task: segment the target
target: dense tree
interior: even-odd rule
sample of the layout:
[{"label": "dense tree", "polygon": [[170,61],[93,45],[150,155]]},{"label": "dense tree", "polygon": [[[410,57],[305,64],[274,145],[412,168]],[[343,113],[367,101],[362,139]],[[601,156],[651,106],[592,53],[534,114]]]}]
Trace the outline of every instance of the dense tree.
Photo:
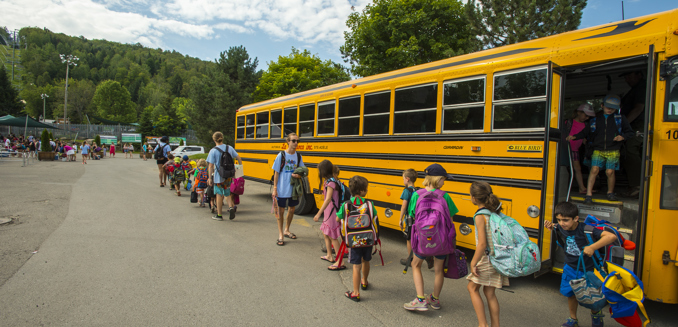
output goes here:
[{"label": "dense tree", "polygon": [[307,50],[301,52],[293,47],[290,55],[286,56],[279,56],[277,62],[269,62],[268,70],[264,72],[253,96],[255,101],[261,101],[336,83],[350,80],[350,76],[346,68],[330,60],[322,61],[317,55],[313,55]]},{"label": "dense tree", "polygon": [[139,125],[138,132],[142,134],[142,137],[151,136],[158,136],[154,134],[153,122],[151,114],[154,108],[152,107],[146,107],[142,112],[138,121]]},{"label": "dense tree", "polygon": [[464,15],[463,5],[457,0],[374,0],[372,4],[367,5],[362,12],[355,12],[350,14],[346,23],[349,29],[344,34],[345,44],[339,48],[342,56],[351,66],[351,71],[354,75],[367,76],[442,59],[476,50],[477,44],[471,36]]},{"label": "dense tree", "polygon": [[[69,121],[72,123],[87,123],[86,115],[91,114],[92,102],[96,89],[94,83],[90,80],[69,80],[68,93],[68,105],[67,103]],[[54,117],[62,117],[64,112],[65,81],[61,79],[52,89],[52,94],[49,99],[53,98],[54,102],[53,109],[53,113]]]},{"label": "dense tree", "polygon": [[103,82],[97,86],[92,103],[98,116],[102,118],[127,123],[136,122],[136,117],[135,106],[131,99],[130,93],[118,82],[109,80]]},{"label": "dense tree", "polygon": [[17,115],[21,112],[23,108],[23,104],[19,100],[17,91],[12,85],[9,78],[6,73],[4,65],[0,68],[0,116],[9,115]]},{"label": "dense tree", "polygon": [[[57,101],[55,95],[56,91],[56,87],[52,85],[39,86],[34,84],[30,84],[23,87],[23,88],[19,93],[20,98],[26,101],[25,112],[29,114],[32,117],[38,117],[43,115],[43,99],[40,94],[45,94],[49,96],[44,102],[45,119],[52,119],[52,113]],[[61,114],[63,114],[63,107],[61,107]],[[61,100],[63,103],[63,96]]]},{"label": "dense tree", "polygon": [[481,41],[484,48],[488,48],[507,45],[573,30],[579,26],[583,10],[587,4],[587,0],[477,0],[471,0],[466,7],[466,14],[469,20],[469,25],[473,35],[477,35]]},{"label": "dense tree", "polygon": [[220,131],[225,134],[226,141],[232,144],[233,139],[236,109],[251,102],[251,96],[261,76],[261,71],[257,71],[258,60],[250,58],[245,48],[241,47],[232,47],[227,51],[221,53],[220,58],[216,61],[217,66],[209,71],[205,77],[191,79],[191,98],[195,109],[190,119],[198,137],[203,143],[210,144],[213,131]]}]

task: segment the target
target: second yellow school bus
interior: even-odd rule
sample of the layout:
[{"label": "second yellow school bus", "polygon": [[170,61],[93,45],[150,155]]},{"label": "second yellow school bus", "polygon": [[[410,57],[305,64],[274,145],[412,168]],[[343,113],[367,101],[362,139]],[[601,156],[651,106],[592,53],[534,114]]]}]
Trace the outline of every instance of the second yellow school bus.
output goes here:
[{"label": "second yellow school bus", "polygon": [[[301,138],[298,148],[311,172],[305,182],[309,193],[297,208],[297,213],[305,214],[320,206],[322,198],[316,167],[321,160],[328,159],[341,168],[341,179],[346,180],[357,173],[370,181],[368,196],[378,208],[382,225],[399,230],[400,198],[403,187],[402,172],[410,167],[421,173],[431,163],[441,163],[451,175],[443,190],[450,194],[460,211],[452,218],[458,231],[458,245],[473,249],[475,245],[473,215],[476,208],[470,201],[469,188],[472,181],[487,181],[502,201],[504,212],[518,220],[542,251],[542,271],[560,270],[563,258],[552,244],[553,235],[542,227],[545,219],[553,219],[553,207],[557,202],[569,200],[579,204],[582,219],[588,213],[609,220],[619,226],[625,237],[637,243],[636,251],[627,251],[624,264],[642,278],[649,299],[678,304],[678,238],[674,235],[678,227],[678,160],[678,39],[678,9],[666,12],[460,56],[311,90],[245,106],[238,110],[236,121],[236,148],[245,162],[246,179],[268,183],[272,173],[271,167],[276,155],[286,148],[282,138],[289,132],[296,132]],[[645,118],[636,133],[642,144],[640,197],[611,202],[598,195],[592,205],[584,205],[573,184],[571,157],[562,138],[562,123],[579,104],[586,102],[598,104],[607,93],[625,94],[630,88],[645,96],[641,117]],[[643,85],[631,87],[620,75],[634,71],[644,77]]]}]

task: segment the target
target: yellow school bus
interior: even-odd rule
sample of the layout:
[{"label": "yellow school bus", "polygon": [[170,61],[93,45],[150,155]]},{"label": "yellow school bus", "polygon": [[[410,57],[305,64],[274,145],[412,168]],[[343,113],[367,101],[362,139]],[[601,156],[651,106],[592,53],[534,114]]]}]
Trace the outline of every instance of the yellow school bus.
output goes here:
[{"label": "yellow school bus", "polygon": [[[319,207],[323,201],[316,168],[320,161],[327,159],[341,168],[340,178],[346,182],[352,175],[362,175],[370,181],[367,197],[378,207],[381,225],[398,230],[403,182],[402,171],[413,167],[422,178],[424,168],[434,162],[443,165],[451,176],[443,188],[453,199],[460,211],[452,218],[458,231],[458,245],[472,249],[475,245],[473,215],[477,208],[470,201],[469,188],[472,181],[487,181],[502,201],[504,212],[518,220],[542,251],[542,271],[562,271],[563,260],[550,232],[542,227],[545,219],[553,219],[554,204],[568,199],[579,206],[581,219],[590,213],[620,226],[623,235],[637,244],[635,251],[626,251],[624,264],[642,278],[648,298],[659,302],[678,303],[678,219],[678,29],[678,9],[656,14],[478,52],[336,84],[244,106],[238,110],[236,120],[236,148],[245,162],[245,178],[267,184],[272,174],[271,167],[276,155],[287,147],[282,138],[289,132],[296,132],[301,138],[298,148],[311,174],[304,180],[308,193],[296,209],[297,214],[308,213]],[[571,156],[561,130],[563,120],[570,117],[579,104],[589,102],[598,110],[605,94],[624,94],[631,88],[620,75],[631,71],[641,74],[645,83],[639,94],[645,94],[642,124],[636,134],[642,139],[639,197],[608,201],[604,191],[595,196],[593,204],[584,204],[573,179]],[[623,187],[626,169],[622,163],[622,171],[618,172],[618,188]]]}]

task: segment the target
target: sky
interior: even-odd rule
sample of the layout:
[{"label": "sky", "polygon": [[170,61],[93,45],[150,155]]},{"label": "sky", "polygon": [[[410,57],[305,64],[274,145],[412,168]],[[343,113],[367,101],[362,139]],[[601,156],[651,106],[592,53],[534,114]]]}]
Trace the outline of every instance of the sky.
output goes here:
[{"label": "sky", "polygon": [[[266,69],[268,62],[277,60],[279,55],[289,55],[292,48],[307,49],[321,58],[344,64],[339,48],[344,42],[343,33],[346,29],[345,20],[351,12],[362,10],[371,0],[108,0],[0,0],[0,26],[6,26],[11,30],[28,26],[45,27],[54,32],[91,39],[104,39],[117,42],[134,44],[138,42],[145,46],[172,50],[205,60],[214,60],[222,52],[233,46],[244,45],[250,56],[258,58],[259,68]],[[588,5],[584,10],[580,28],[584,28],[622,20],[622,1],[610,0],[588,0]],[[625,0],[623,5],[626,19],[678,8],[676,0]]]}]

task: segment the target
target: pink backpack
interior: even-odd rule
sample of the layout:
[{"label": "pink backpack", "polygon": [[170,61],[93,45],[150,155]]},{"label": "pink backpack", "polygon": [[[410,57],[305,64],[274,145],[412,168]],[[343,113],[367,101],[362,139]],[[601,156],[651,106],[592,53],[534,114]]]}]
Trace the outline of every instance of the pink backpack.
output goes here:
[{"label": "pink backpack", "polygon": [[240,195],[244,194],[244,188],[245,182],[244,177],[241,177],[237,178],[233,178],[232,182],[230,186],[230,191],[231,193],[236,195]]}]

